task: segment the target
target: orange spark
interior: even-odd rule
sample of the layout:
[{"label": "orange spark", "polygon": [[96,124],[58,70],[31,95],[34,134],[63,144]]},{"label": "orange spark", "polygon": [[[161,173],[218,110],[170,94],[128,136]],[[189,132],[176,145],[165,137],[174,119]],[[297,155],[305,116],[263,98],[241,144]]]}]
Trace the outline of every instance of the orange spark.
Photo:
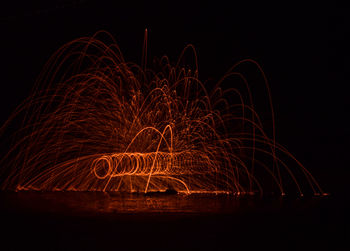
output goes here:
[{"label": "orange spark", "polygon": [[[205,83],[200,81],[194,47],[190,45],[185,48],[175,66],[171,64],[165,55],[156,64],[157,71],[147,68],[147,36],[145,36],[144,53],[141,66],[125,61],[114,39],[107,32],[98,32],[92,37],[79,38],[63,46],[50,58],[39,77],[31,95],[21,104],[0,130],[2,137],[16,118],[22,118],[22,125],[12,137],[14,141],[9,151],[1,160],[1,188],[17,190],[129,191],[134,192],[162,191],[170,188],[188,193],[199,192],[224,192],[238,194],[262,192],[274,182],[273,188],[281,194],[285,194],[285,184],[290,180],[300,194],[309,186],[315,195],[323,193],[313,176],[282,146],[275,141],[274,115],[270,92],[266,77],[259,64],[252,60],[243,60],[232,67],[209,93]],[[272,138],[263,128],[261,120],[255,109],[247,78],[236,69],[243,64],[251,64],[260,72],[267,88],[272,117]],[[195,68],[191,69],[181,66],[181,61],[187,49],[194,51]],[[105,34],[112,42],[103,42],[97,38]],[[286,164],[285,158],[295,162],[293,168]]]}]

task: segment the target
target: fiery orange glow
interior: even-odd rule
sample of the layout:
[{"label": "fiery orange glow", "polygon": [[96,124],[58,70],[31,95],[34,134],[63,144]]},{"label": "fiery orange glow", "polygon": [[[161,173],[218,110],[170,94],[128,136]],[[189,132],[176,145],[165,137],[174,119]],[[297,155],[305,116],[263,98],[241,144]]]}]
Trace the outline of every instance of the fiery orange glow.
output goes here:
[{"label": "fiery orange glow", "polygon": [[[147,32],[145,38],[144,53],[141,66],[125,61],[114,39],[107,32],[98,32],[92,37],[80,38],[65,45],[52,56],[45,66],[31,94],[17,109],[0,129],[2,137],[18,118],[22,119],[21,127],[11,136],[13,140],[9,152],[1,159],[1,186],[2,190],[91,191],[119,191],[140,192],[174,190],[187,193],[200,192],[221,192],[239,194],[261,192],[271,188],[281,194],[285,194],[285,184],[291,183],[301,195],[308,189],[315,194],[324,194],[311,174],[282,146],[275,141],[274,113],[268,84],[264,73],[258,63],[249,59],[238,62],[209,90],[204,82],[199,81],[196,53],[192,45],[185,47],[176,65],[172,65],[166,55],[156,62],[152,69],[147,67]],[[247,78],[236,69],[243,64],[250,64],[256,68],[266,85],[273,127],[268,133],[263,127],[261,120],[254,107],[253,98]],[[193,52],[195,63],[193,69],[181,65],[186,52]],[[293,167],[286,164],[286,159],[294,162]],[[107,37],[102,43],[101,36]]]}]

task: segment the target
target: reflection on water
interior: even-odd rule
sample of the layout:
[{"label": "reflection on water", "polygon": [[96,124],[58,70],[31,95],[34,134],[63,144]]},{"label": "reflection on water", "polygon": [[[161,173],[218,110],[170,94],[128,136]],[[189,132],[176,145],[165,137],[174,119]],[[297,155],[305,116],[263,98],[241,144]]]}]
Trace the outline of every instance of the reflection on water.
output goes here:
[{"label": "reflection on water", "polygon": [[146,213],[151,212],[210,213],[218,212],[222,213],[235,211],[238,207],[242,208],[242,203],[247,206],[252,200],[237,199],[231,195],[221,194],[217,195],[213,194],[161,194],[163,193],[148,195],[143,194],[117,193],[87,192],[27,192],[5,193],[1,193],[2,208],[30,210],[41,212],[58,212],[81,213]]},{"label": "reflection on water", "polygon": [[[305,245],[297,240],[310,240],[306,250],[320,250],[323,246],[330,250],[336,250],[333,246],[337,239],[342,234],[341,230],[333,227],[333,222],[343,222],[341,214],[334,206],[333,201],[328,198],[294,198],[241,196],[237,197],[224,194],[156,194],[146,195],[142,194],[87,192],[24,192],[0,192],[0,221],[7,235],[1,237],[9,242],[24,245],[20,250],[28,249],[28,243],[32,242],[33,250],[38,250],[37,245],[40,244],[43,250],[57,246],[57,250],[145,250],[145,244],[150,245],[148,249],[155,250],[185,250],[184,246],[191,250],[226,250],[228,246],[237,250],[247,250],[247,243],[254,246],[253,250],[260,250],[263,242],[270,251],[272,243],[277,251],[287,244],[296,243],[290,250],[298,250]],[[331,246],[326,242],[331,238]],[[158,244],[158,248],[153,247]]]},{"label": "reflection on water", "polygon": [[114,193],[92,192],[43,192],[24,191],[20,192],[0,192],[0,210],[16,211],[59,213],[78,215],[96,215],[113,214],[111,215],[142,213],[186,213],[195,214],[220,213],[233,213],[252,211],[277,211],[283,208],[292,209],[310,207],[322,200],[322,198],[300,199],[290,199],[278,197],[262,198],[251,195],[235,197],[236,196],[225,194],[178,194],[156,193],[152,194],[134,193]]}]

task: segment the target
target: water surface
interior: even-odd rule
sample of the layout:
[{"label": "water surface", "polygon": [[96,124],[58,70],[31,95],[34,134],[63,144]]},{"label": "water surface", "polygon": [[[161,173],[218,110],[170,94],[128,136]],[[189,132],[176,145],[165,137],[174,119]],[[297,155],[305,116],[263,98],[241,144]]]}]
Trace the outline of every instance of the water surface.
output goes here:
[{"label": "water surface", "polygon": [[32,249],[39,250],[178,250],[255,250],[265,248],[272,250],[342,250],[342,244],[345,239],[345,229],[341,212],[331,197],[302,198],[242,196],[238,197],[222,194],[170,194],[156,193],[147,195],[123,193],[65,192],[1,192],[0,197],[0,211],[2,228],[6,230],[2,237],[2,241],[9,242],[14,250]]}]

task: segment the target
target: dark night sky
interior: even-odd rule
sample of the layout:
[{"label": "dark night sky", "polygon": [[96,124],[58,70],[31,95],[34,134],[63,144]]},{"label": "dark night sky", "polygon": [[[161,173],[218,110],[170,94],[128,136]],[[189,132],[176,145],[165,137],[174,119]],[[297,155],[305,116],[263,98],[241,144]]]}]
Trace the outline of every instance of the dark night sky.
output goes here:
[{"label": "dark night sky", "polygon": [[8,6],[0,6],[0,27],[1,83],[0,100],[1,110],[0,117],[2,123],[11,112],[28,94],[43,65],[52,53],[66,42],[81,36],[88,36],[101,29],[109,31],[115,37],[128,61],[140,62],[144,29],[149,28],[149,55],[154,56],[168,55],[174,61],[187,43],[194,44],[198,52],[200,76],[205,79],[209,77],[218,78],[238,60],[248,58],[256,59],[262,66],[270,82],[276,112],[277,140],[288,148],[320,181],[326,191],[332,192],[345,186],[341,174],[345,168],[345,153],[348,148],[349,134],[346,121],[349,105],[344,77],[345,69],[343,56],[344,52],[340,45],[345,35],[345,10],[341,7],[298,4],[288,5],[284,3],[279,5],[258,4],[252,3],[243,4],[233,1],[168,1],[161,1],[138,3],[131,1],[112,1],[56,0],[52,1],[14,1]]}]

